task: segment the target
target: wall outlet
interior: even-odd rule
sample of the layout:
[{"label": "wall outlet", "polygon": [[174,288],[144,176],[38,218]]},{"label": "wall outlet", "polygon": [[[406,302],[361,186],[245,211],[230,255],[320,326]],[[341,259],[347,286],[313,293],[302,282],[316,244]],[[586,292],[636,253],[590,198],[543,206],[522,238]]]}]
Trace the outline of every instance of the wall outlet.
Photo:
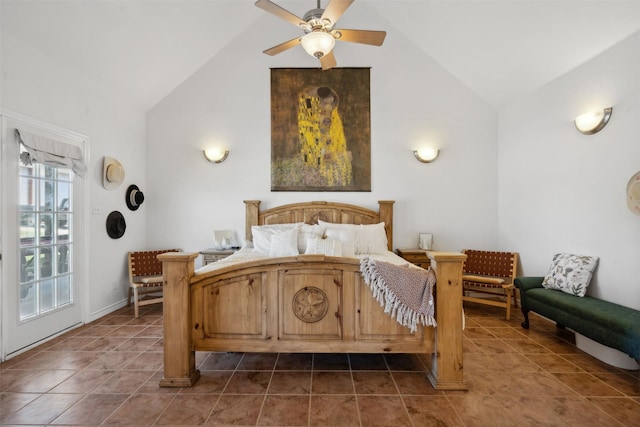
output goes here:
[{"label": "wall outlet", "polygon": [[115,279],[113,282],[112,280],[112,290],[114,290],[114,291],[118,289],[118,283]]}]

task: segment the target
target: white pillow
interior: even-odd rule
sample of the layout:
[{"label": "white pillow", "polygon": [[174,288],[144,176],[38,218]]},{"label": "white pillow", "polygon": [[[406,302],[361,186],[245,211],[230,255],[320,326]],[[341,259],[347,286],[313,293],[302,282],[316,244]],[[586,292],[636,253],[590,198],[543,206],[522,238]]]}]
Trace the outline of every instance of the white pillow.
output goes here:
[{"label": "white pillow", "polygon": [[545,277],[542,284],[543,287],[557,290],[580,297],[584,296],[598,261],[598,257],[563,253],[555,254],[549,272]]},{"label": "white pillow", "polygon": [[355,233],[355,229],[347,227],[335,227],[331,226],[326,228],[325,233],[326,239],[332,239],[340,241],[342,245],[341,252],[342,250],[342,256],[355,258],[354,245]]},{"label": "white pillow", "polygon": [[307,243],[310,238],[316,238],[320,239],[324,236],[325,227],[318,224],[311,225],[309,224],[302,224],[299,229],[298,240],[298,249],[299,253],[306,253],[307,247]]},{"label": "white pillow", "polygon": [[[255,250],[265,254],[269,254],[271,249],[272,236],[296,229],[301,225],[297,224],[272,224],[274,225],[253,226],[251,227],[253,239],[253,245]],[[296,251],[297,249],[297,241],[296,242]],[[295,238],[297,239],[297,233]]]},{"label": "white pillow", "polygon": [[297,228],[280,230],[272,236],[270,245],[269,256],[273,257],[294,256],[299,254],[298,249],[298,240],[299,228]]},{"label": "white pillow", "polygon": [[307,243],[306,248],[306,254],[323,254],[329,256],[333,256],[342,257],[342,243],[338,240],[328,238],[324,239],[313,237],[309,237]]},{"label": "white pillow", "polygon": [[386,231],[385,233],[385,222],[375,224],[361,225],[357,225],[356,238],[356,254],[384,254],[388,252]]},{"label": "white pillow", "polygon": [[328,227],[346,230],[352,230],[354,234],[353,242],[354,244],[354,252],[356,255],[363,254],[386,254],[388,251],[387,243],[388,244],[385,228],[385,222],[374,224],[359,225],[349,224],[337,224],[329,223],[319,220],[319,224]]}]

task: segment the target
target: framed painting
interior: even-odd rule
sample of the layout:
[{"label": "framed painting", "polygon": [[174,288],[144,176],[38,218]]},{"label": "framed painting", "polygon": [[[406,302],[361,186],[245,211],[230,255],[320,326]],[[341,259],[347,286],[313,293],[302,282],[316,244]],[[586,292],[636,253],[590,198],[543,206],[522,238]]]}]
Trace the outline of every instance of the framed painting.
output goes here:
[{"label": "framed painting", "polygon": [[324,71],[315,69],[271,69],[271,191],[371,191],[370,118],[370,68],[336,68]]}]

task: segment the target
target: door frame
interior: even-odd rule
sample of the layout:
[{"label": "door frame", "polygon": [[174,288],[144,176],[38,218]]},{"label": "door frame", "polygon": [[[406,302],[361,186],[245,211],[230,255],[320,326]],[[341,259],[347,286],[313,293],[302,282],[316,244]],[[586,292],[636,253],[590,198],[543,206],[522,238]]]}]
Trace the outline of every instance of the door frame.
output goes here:
[{"label": "door frame", "polygon": [[[74,179],[76,197],[74,197],[74,271],[75,303],[79,305],[80,313],[80,323],[72,327],[77,327],[87,322],[90,299],[89,265],[90,255],[90,229],[89,225],[90,219],[89,212],[91,179],[90,169],[84,177]],[[10,142],[4,138],[8,126],[7,122],[17,122],[60,137],[81,142],[84,151],[85,163],[90,166],[90,148],[89,138],[85,135],[20,114],[4,110],[0,110],[1,151],[0,156],[0,164],[6,161],[6,145]],[[10,323],[5,308],[6,304],[16,302],[8,302],[6,289],[8,272],[4,260],[0,260],[0,327],[0,362],[13,357],[66,332],[69,328],[59,331],[52,335],[45,337],[25,347],[8,354],[8,327]],[[9,242],[6,238],[9,226],[8,222],[13,216],[8,214],[8,205],[14,206],[14,202],[8,204],[7,195],[16,193],[6,191],[7,180],[5,176],[5,166],[0,174],[0,198],[1,202],[0,217],[1,221],[0,238],[0,253],[5,253],[16,250],[14,241]]]}]

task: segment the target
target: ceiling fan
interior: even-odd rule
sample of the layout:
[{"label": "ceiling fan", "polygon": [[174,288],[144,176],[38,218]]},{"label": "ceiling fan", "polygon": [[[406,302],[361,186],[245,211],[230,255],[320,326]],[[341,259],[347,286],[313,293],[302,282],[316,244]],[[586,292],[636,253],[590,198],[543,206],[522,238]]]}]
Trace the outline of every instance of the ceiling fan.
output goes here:
[{"label": "ceiling fan", "polygon": [[317,8],[309,10],[302,19],[269,0],[258,0],[254,5],[293,24],[304,31],[305,35],[287,41],[264,51],[264,53],[273,56],[301,44],[307,53],[319,59],[323,70],[331,69],[337,65],[335,57],[332,50],[335,44],[336,40],[377,46],[381,46],[387,33],[383,31],[356,30],[344,29],[334,29],[334,24],[355,0],[329,0],[326,9],[321,9],[320,0],[317,0]]}]

